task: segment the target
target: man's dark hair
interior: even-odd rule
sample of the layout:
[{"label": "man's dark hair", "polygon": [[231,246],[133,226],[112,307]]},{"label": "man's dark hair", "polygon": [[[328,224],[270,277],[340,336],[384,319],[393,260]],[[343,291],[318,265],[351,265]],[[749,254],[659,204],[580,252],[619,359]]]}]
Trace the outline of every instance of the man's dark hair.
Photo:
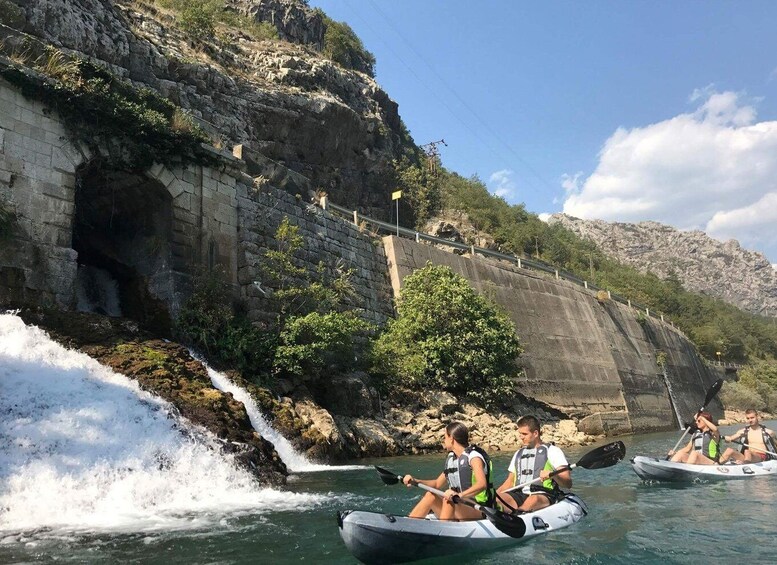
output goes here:
[{"label": "man's dark hair", "polygon": [[540,431],[541,429],[540,422],[536,417],[531,415],[526,415],[528,416],[523,416],[518,420],[517,425],[519,427],[527,427],[531,431]]}]

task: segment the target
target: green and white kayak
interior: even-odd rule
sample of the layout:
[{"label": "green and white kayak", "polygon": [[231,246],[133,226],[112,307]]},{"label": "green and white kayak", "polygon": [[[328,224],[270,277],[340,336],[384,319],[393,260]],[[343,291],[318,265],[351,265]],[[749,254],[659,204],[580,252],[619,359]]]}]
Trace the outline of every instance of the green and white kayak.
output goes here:
[{"label": "green and white kayak", "polygon": [[338,523],[341,537],[351,553],[363,563],[372,564],[400,563],[474,551],[489,551],[516,544],[536,536],[569,526],[577,522],[587,514],[587,508],[584,502],[574,494],[568,494],[560,502],[538,511],[519,515],[526,527],[522,536],[509,536],[501,532],[488,519],[459,522],[440,521],[435,519],[416,519],[364,511],[343,511],[338,513]]},{"label": "green and white kayak", "polygon": [[634,472],[643,480],[648,480],[674,482],[686,482],[720,480],[743,479],[762,476],[777,475],[777,460],[771,460],[759,463],[711,465],[695,465],[669,461],[653,457],[635,456],[631,461]]}]

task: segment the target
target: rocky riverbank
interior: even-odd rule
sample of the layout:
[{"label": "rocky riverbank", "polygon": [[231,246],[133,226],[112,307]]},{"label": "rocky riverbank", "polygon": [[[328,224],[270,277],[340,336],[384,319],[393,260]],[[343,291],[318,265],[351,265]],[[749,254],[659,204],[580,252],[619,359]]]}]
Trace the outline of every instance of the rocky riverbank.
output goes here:
[{"label": "rocky riverbank", "polygon": [[[516,422],[522,414],[536,414],[544,423],[543,438],[561,445],[585,445],[598,439],[578,431],[576,423],[547,407],[518,396],[509,410],[493,412],[443,393],[395,391],[387,398],[382,398],[370,377],[364,373],[333,377],[324,389],[311,391],[299,383],[279,382],[273,390],[257,386],[231,371],[230,379],[248,390],[275,429],[288,438],[297,449],[317,462],[335,462],[368,457],[437,452],[442,450],[441,440],[445,425],[454,419],[470,426],[472,441],[492,452],[512,450],[520,445]],[[26,323],[37,325],[47,330],[52,338],[69,347],[80,350],[120,373],[138,381],[141,387],[172,403],[183,417],[209,430],[224,441],[224,450],[238,453],[238,459],[262,481],[273,484],[283,483],[288,472],[272,445],[253,430],[243,404],[213,387],[205,368],[184,346],[146,333],[132,321],[91,314],[36,310],[27,310],[20,313]]]},{"label": "rocky riverbank", "polygon": [[[718,425],[724,426],[747,422],[746,418],[745,411],[741,410],[725,409],[724,413],[724,417],[719,420]],[[761,421],[770,420],[777,420],[777,415],[765,412],[759,412],[759,418]]]}]

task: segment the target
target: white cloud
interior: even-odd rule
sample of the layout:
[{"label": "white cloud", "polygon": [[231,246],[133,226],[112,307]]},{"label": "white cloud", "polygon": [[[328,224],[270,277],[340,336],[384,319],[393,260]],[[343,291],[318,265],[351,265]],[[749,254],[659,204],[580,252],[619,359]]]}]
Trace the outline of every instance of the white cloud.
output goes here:
[{"label": "white cloud", "polygon": [[513,179],[514,171],[509,169],[504,169],[492,173],[489,178],[489,189],[492,193],[509,201],[515,196],[516,186]]},{"label": "white cloud", "polygon": [[690,99],[698,104],[697,110],[658,123],[632,129],[618,128],[601,148],[597,169],[585,179],[580,173],[565,176],[561,183],[567,194],[562,211],[578,217],[632,222],[644,220],[655,220],[683,229],[705,229],[713,238],[737,238],[744,247],[760,249],[773,258],[777,257],[777,238],[772,233],[777,216],[777,121],[758,122],[753,102],[744,102],[744,94],[731,92],[718,93],[711,87],[695,90]]},{"label": "white cloud", "polygon": [[538,213],[538,218],[542,221],[546,223],[547,223],[551,215],[550,213],[540,213],[539,215]]}]

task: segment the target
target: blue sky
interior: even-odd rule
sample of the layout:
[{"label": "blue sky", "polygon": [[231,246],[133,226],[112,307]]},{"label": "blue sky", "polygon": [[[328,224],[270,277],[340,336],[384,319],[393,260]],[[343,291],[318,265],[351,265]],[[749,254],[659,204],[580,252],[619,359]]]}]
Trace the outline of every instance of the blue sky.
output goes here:
[{"label": "blue sky", "polygon": [[736,238],[746,247],[764,252],[774,264],[777,258],[777,144],[777,2],[669,1],[524,2],[503,0],[310,0],[310,6],[322,8],[332,19],[349,23],[376,58],[377,81],[399,105],[400,114],[418,144],[444,139],[449,146],[440,148],[444,166],[465,176],[478,175],[493,192],[538,214],[564,211],[579,217],[631,222],[654,219],[682,229],[700,229],[721,240]]}]

